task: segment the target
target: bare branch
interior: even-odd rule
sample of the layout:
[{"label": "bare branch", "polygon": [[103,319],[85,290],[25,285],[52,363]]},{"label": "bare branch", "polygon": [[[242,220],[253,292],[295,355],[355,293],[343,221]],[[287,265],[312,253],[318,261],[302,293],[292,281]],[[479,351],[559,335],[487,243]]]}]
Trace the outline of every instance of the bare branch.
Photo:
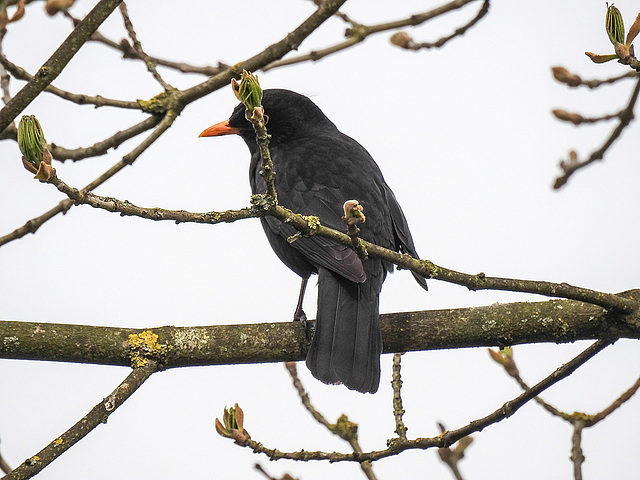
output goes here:
[{"label": "bare branch", "polygon": [[563,173],[555,181],[553,188],[558,189],[567,183],[570,176],[576,171],[598,160],[602,160],[606,152],[619,137],[624,129],[630,124],[634,117],[634,110],[640,90],[640,77],[637,81],[627,106],[619,115],[620,121],[609,137],[602,146],[602,147],[595,151],[584,161],[579,161],[575,153],[570,155],[570,161],[560,161],[560,167]]},{"label": "bare branch", "polygon": [[282,57],[287,53],[298,48],[301,43],[344,4],[346,0],[327,0],[321,4],[315,12],[311,15],[294,30],[288,34],[281,40],[269,46],[256,55],[242,62],[238,63],[221,73],[199,84],[181,92],[181,102],[189,103],[229,84],[232,78],[238,78],[243,70],[254,72]]},{"label": "bare branch", "polygon": [[304,407],[318,423],[322,425],[330,431],[332,431],[333,426],[312,404],[308,395],[297,374],[297,367],[296,362],[285,362],[285,366],[292,379],[293,385],[297,392]]},{"label": "bare branch", "polygon": [[551,67],[554,78],[559,82],[562,83],[572,88],[583,86],[593,89],[597,88],[603,85],[613,84],[624,79],[637,78],[639,73],[633,72],[627,72],[623,74],[605,79],[600,79],[584,80],[578,75],[570,72],[565,68],[560,66]]},{"label": "bare branch", "polygon": [[[127,109],[133,109],[140,110],[142,106],[136,101],[128,101],[111,99],[100,96],[91,96],[83,94],[76,94],[58,88],[52,85],[48,85],[44,89],[45,92],[51,93],[61,98],[80,105],[94,105],[95,107],[108,106]],[[17,66],[7,59],[4,55],[0,53],[0,64],[17,79],[27,81],[32,81],[34,77],[21,67]]]},{"label": "bare branch", "polygon": [[584,463],[585,459],[581,445],[582,436],[582,432],[585,426],[585,422],[582,420],[578,420],[574,422],[574,427],[572,437],[572,445],[570,458],[573,464],[574,476],[574,480],[583,480],[582,471],[582,464]]},{"label": "bare branch", "polygon": [[[303,405],[316,421],[333,433],[349,443],[355,453],[362,452],[358,439],[357,432],[357,425],[350,422],[345,415],[342,415],[334,425],[328,422],[325,418],[311,403],[310,399],[297,374],[297,367],[295,362],[286,362],[285,365],[289,373],[292,378],[293,384],[297,391]],[[363,472],[369,480],[377,480],[370,462],[362,462],[360,465]]]},{"label": "bare branch", "polygon": [[[2,93],[2,99],[5,106],[11,99],[9,87],[10,81],[10,76],[7,71],[3,64],[0,68],[0,89]],[[7,30],[3,28],[0,32],[0,57],[4,56],[3,54],[2,43]]]},{"label": "bare branch", "polygon": [[[87,190],[93,190],[124,168],[130,165],[152,144],[169,128],[175,119],[175,115],[171,115],[167,114],[162,118],[154,131],[140,144],[109,169],[84,187]],[[34,233],[46,222],[60,213],[66,213],[75,203],[69,199],[65,199],[57,205],[43,214],[28,221],[21,227],[6,235],[0,237],[0,246],[4,245],[14,240],[21,238],[30,233]]]},{"label": "bare branch", "polygon": [[261,69],[265,71],[275,68],[307,61],[316,61],[327,56],[351,47],[363,41],[370,35],[390,30],[393,30],[409,26],[415,26],[420,25],[432,19],[449,12],[461,8],[475,0],[455,0],[446,4],[423,13],[412,15],[405,19],[368,26],[360,24],[356,24],[346,32],[347,40],[321,50],[313,51],[307,54],[281,60],[275,61]]},{"label": "bare branch", "polygon": [[150,360],[147,365],[134,369],[127,377],[112,393],[99,403],[84,417],[60,436],[35,455],[31,457],[4,477],[3,480],[23,480],[33,477],[89,433],[100,424],[106,423],[107,418],[121,405],[154,373],[158,370],[157,364]]},{"label": "bare branch", "polygon": [[[196,66],[182,62],[176,62],[153,56],[148,56],[149,60],[156,65],[159,65],[174,69],[183,73],[195,73],[210,76],[216,75],[229,68],[229,65],[219,62],[217,66]],[[127,40],[123,39],[119,42],[114,41],[101,34],[98,30],[88,40],[105,45],[121,52],[124,59],[143,60]],[[73,21],[74,27],[81,21],[73,17],[68,11],[64,15]]]},{"label": "bare branch", "polygon": [[393,390],[393,409],[396,427],[395,432],[400,439],[406,439],[407,428],[404,424],[403,420],[403,416],[405,412],[402,401],[401,392],[402,383],[401,376],[401,357],[403,353],[394,353],[393,357],[392,380],[391,382]]},{"label": "bare branch", "polygon": [[72,32],[56,51],[41,67],[35,77],[22,88],[0,112],[0,133],[4,130],[62,71],[77,52],[88,39],[112,12],[122,0],[101,0]]},{"label": "bare branch", "polygon": [[167,83],[158,72],[155,65],[144,51],[135,31],[127,10],[126,4],[122,2],[119,7],[124,23],[124,25],[133,44],[133,47],[138,57],[143,60],[148,70],[156,80],[164,89],[166,91],[173,89],[174,87]]},{"label": "bare branch", "polygon": [[384,450],[349,454],[334,452],[310,451],[303,450],[296,452],[282,452],[276,449],[270,449],[250,439],[247,444],[255,453],[263,453],[273,460],[284,458],[303,461],[316,460],[327,460],[331,462],[353,461],[358,462],[373,461],[395,455],[403,451],[414,449],[445,448],[475,432],[478,432],[489,426],[509,417],[530,400],[548,388],[571,374],[595,355],[614,342],[613,340],[599,340],[593,344],[569,362],[561,366],[550,375],[534,386],[528,391],[509,401],[487,416],[473,421],[467,425],[455,430],[448,431],[436,437],[430,438],[419,438],[411,440],[392,439],[388,441],[388,448]]},{"label": "bare branch", "polygon": [[0,453],[0,471],[1,471],[5,474],[9,473],[12,469],[2,456]]},{"label": "bare branch", "polygon": [[470,28],[474,26],[488,13],[490,5],[490,0],[484,0],[483,4],[477,15],[466,24],[456,29],[453,33],[434,42],[421,42],[417,43],[412,40],[401,45],[397,45],[403,48],[413,50],[436,48],[440,48],[448,42],[456,37],[464,35]]},{"label": "bare branch", "polygon": [[[381,315],[381,327],[385,353],[404,351],[422,351],[451,348],[499,346],[507,344],[540,343],[546,342],[561,343],[602,338],[640,338],[640,326],[634,330],[619,323],[599,307],[566,300],[555,300],[542,302],[525,302],[469,308],[397,313]],[[173,351],[163,359],[166,368],[201,365],[298,361],[306,357],[308,343],[304,329],[298,322],[287,321],[280,323],[194,327],[154,327],[152,331],[159,335],[163,344],[173,345]],[[138,333],[139,329],[133,329],[9,321],[0,321],[0,336],[6,339],[0,346],[0,358],[53,361],[129,366],[126,343],[129,334]],[[186,339],[192,339],[191,343],[185,343]]]},{"label": "bare branch", "polygon": [[[404,269],[408,269],[425,277],[465,286],[471,290],[491,289],[530,293],[576,300],[593,304],[631,314],[627,321],[640,324],[640,318],[637,318],[639,304],[638,300],[578,287],[563,283],[491,277],[482,273],[474,275],[459,272],[439,266],[428,260],[422,260],[384,248],[360,239],[359,243],[369,254],[389,261]],[[252,196],[253,208],[236,211],[193,213],[182,210],[178,211],[155,208],[138,207],[129,202],[96,195],[85,190],[80,191],[69,186],[55,176],[50,182],[77,204],[83,204],[128,216],[137,216],[157,221],[168,220],[184,223],[210,223],[231,222],[241,219],[271,215],[291,225],[303,235],[321,235],[352,248],[352,239],[346,234],[319,224],[316,218],[312,220],[266,200],[264,196],[256,195]]]},{"label": "bare branch", "polygon": [[108,138],[88,147],[73,149],[67,149],[52,143],[49,149],[55,159],[62,161],[69,159],[76,161],[86,158],[100,156],[106,154],[111,148],[116,149],[124,142],[156,126],[161,121],[161,117],[157,116],[150,116],[144,120],[124,130],[117,132]]},{"label": "bare branch", "polygon": [[631,399],[640,387],[640,377],[634,384],[626,391],[615,400],[612,404],[602,411],[594,415],[590,419],[586,420],[585,425],[589,427],[594,425],[601,421],[622,406],[626,402]]}]

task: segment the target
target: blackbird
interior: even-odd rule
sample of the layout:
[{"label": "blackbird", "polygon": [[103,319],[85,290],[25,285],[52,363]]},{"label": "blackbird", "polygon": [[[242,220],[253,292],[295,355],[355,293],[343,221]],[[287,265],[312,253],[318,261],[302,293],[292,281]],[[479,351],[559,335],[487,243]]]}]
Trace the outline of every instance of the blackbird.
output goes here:
[{"label": "blackbird", "polygon": [[[386,183],[379,168],[369,153],[357,142],[340,131],[309,98],[288,90],[269,89],[264,91],[263,104],[270,141],[269,145],[275,172],[275,184],[279,204],[299,214],[317,216],[323,225],[343,231],[343,204],[350,199],[356,199],[364,209],[367,220],[359,225],[361,238],[392,250],[418,257],[406,219],[393,193]],[[303,279],[295,319],[306,319],[302,307],[302,299],[307,281],[311,274],[318,274],[318,301],[316,329],[305,361],[314,377],[328,384],[341,383],[354,391],[375,393],[379,386],[382,345],[379,314],[379,294],[387,273],[393,270],[393,265],[378,258],[361,259],[352,249],[321,236],[312,236],[289,243],[287,239],[296,233],[295,229],[272,216],[261,217],[262,225],[272,248],[280,260]],[[261,173],[261,158],[252,125],[245,119],[245,107],[240,103],[229,119],[204,130],[199,136],[240,135],[251,152],[250,183],[253,194],[264,193],[266,189]],[[426,290],[426,280],[414,273],[418,283]]]}]

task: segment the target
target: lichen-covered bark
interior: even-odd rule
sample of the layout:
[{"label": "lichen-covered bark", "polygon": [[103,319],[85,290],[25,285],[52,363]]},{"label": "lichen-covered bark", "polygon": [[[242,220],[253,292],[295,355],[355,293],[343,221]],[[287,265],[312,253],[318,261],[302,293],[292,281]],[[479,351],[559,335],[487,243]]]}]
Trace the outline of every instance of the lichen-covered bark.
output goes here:
[{"label": "lichen-covered bark", "polygon": [[[304,329],[299,323],[293,322],[187,327],[168,326],[143,329],[5,321],[0,321],[0,358],[42,360],[112,365],[143,366],[145,358],[152,358],[164,368],[201,365],[295,361],[304,359],[308,347]],[[587,339],[640,338],[640,328],[622,320],[620,316],[593,305],[567,300],[553,300],[544,302],[527,302],[458,309],[386,314],[381,319],[385,352],[414,351],[453,348],[508,345],[546,342],[563,343]]]}]

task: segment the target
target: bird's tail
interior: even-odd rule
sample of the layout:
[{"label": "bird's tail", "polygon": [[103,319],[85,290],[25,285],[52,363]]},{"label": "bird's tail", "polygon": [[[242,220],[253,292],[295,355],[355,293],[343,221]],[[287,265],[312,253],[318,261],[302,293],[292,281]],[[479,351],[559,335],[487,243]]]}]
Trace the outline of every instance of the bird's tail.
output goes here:
[{"label": "bird's tail", "polygon": [[316,330],[310,346],[306,362],[313,376],[325,383],[342,383],[350,389],[365,393],[375,393],[378,389],[380,377],[380,356],[382,352],[382,341],[378,308],[380,289],[386,273],[380,264],[379,271],[374,274],[369,274],[366,283],[354,283],[327,269],[319,268],[319,285]]}]

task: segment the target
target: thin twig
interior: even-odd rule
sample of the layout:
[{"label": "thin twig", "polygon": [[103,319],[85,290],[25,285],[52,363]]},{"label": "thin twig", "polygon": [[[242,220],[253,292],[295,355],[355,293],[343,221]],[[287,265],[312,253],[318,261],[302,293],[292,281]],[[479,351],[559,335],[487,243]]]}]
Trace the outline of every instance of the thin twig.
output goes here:
[{"label": "thin twig", "polygon": [[303,461],[314,460],[327,460],[333,462],[354,461],[358,462],[373,461],[396,455],[403,451],[413,449],[426,449],[436,447],[440,448],[449,446],[461,439],[509,417],[534,397],[571,374],[590,359],[605,348],[615,342],[615,340],[598,340],[573,359],[557,369],[550,375],[528,390],[512,400],[508,401],[492,413],[482,418],[475,420],[464,426],[455,430],[448,431],[436,437],[430,438],[419,438],[412,440],[392,439],[388,441],[388,448],[384,450],[349,454],[334,452],[312,451],[303,450],[296,452],[282,452],[276,449],[271,449],[251,439],[247,445],[256,453],[263,453],[273,460],[284,458]]},{"label": "thin twig", "polygon": [[429,42],[413,43],[406,48],[413,50],[436,48],[440,48],[448,42],[456,37],[464,35],[469,29],[475,25],[488,13],[490,5],[490,0],[484,0],[483,4],[477,15],[466,24],[458,28],[451,34],[440,39],[435,42]]},{"label": "thin twig", "polygon": [[22,88],[0,112],[0,132],[7,128],[16,117],[61,73],[68,63],[92,34],[109,16],[122,0],[100,0],[89,13],[71,33],[54,53],[41,67],[35,77]]},{"label": "thin twig", "polygon": [[393,409],[396,428],[395,431],[399,438],[406,439],[407,428],[403,421],[403,416],[405,412],[402,401],[401,392],[402,383],[401,376],[401,359],[402,353],[394,353],[393,357],[392,378],[391,384],[393,389]]},{"label": "thin twig", "polygon": [[161,117],[157,116],[149,116],[148,118],[124,130],[118,132],[107,138],[88,147],[69,149],[62,147],[52,143],[49,149],[55,159],[61,161],[69,159],[75,162],[87,158],[100,156],[105,154],[111,149],[116,149],[124,142],[156,126],[161,121]]},{"label": "thin twig", "polygon": [[5,460],[1,454],[0,455],[0,472],[1,470],[4,474],[8,474],[12,469],[9,465]]},{"label": "thin twig", "polygon": [[[175,119],[175,115],[166,114],[162,119],[154,131],[140,144],[127,154],[118,162],[94,180],[85,186],[83,190],[93,190],[124,168],[130,165],[152,144],[169,128]],[[0,246],[22,237],[30,233],[34,233],[46,222],[60,213],[65,213],[75,204],[72,199],[67,198],[54,207],[43,214],[28,221],[21,227],[6,235],[0,237]]]},{"label": "thin twig", "polygon": [[[533,400],[537,403],[551,414],[558,417],[566,419],[567,415],[556,408],[550,404],[546,402],[540,397],[536,396]],[[523,390],[526,391],[530,388],[524,381],[519,374],[517,374],[512,376]]]},{"label": "thin twig", "polygon": [[312,404],[308,395],[297,374],[297,366],[296,362],[285,362],[285,366],[291,377],[293,385],[297,392],[304,407],[316,421],[331,431],[333,426]]},{"label": "thin twig", "polygon": [[566,68],[560,66],[551,67],[555,79],[571,88],[574,88],[582,86],[586,87],[590,89],[595,89],[601,86],[613,84],[625,79],[638,78],[638,72],[627,72],[623,74],[603,79],[598,79],[584,80],[577,74],[569,72]]},{"label": "thin twig", "polygon": [[594,415],[589,419],[585,421],[585,426],[591,427],[601,421],[622,406],[626,402],[631,399],[633,395],[637,392],[640,387],[640,377],[634,384],[610,405],[602,411]]},{"label": "thin twig", "polygon": [[[194,73],[209,76],[216,75],[229,68],[230,66],[218,61],[217,66],[197,66],[182,62],[176,62],[149,55],[148,57],[151,62],[155,64],[174,69],[183,73]],[[127,40],[123,39],[119,42],[114,41],[105,36],[97,30],[88,40],[102,44],[119,51],[123,54],[123,59],[143,60]],[[67,11],[64,15],[73,22],[74,26],[78,24],[80,20],[76,19]]]},{"label": "thin twig", "polygon": [[107,418],[125,401],[154,373],[159,369],[155,361],[149,360],[147,364],[133,370],[127,377],[112,393],[99,403],[84,417],[60,436],[54,440],[38,453],[28,459],[5,476],[2,480],[23,480],[33,477],[79,441],[100,424],[106,423]]},{"label": "thin twig", "polygon": [[143,60],[148,70],[156,80],[164,88],[165,92],[174,88],[166,82],[158,72],[155,64],[151,60],[149,56],[145,53],[134,29],[130,18],[128,12],[125,2],[122,2],[119,7],[123,19],[124,25],[133,44],[133,47],[138,56]]},{"label": "thin twig", "polygon": [[568,112],[562,109],[554,109],[552,112],[554,116],[560,120],[569,122],[577,126],[583,124],[592,124],[597,123],[602,121],[606,121],[614,119],[619,119],[625,114],[625,110],[622,110],[613,114],[609,114],[596,117],[585,117],[577,113]]},{"label": "thin twig", "polygon": [[[438,448],[438,453],[439,457],[447,466],[451,471],[454,476],[455,480],[463,480],[463,477],[459,468],[459,463],[465,456],[466,449],[470,446],[473,441],[474,440],[470,435],[459,440],[454,448],[448,447],[444,447]],[[438,425],[442,433],[446,432],[445,426],[439,422]]]},{"label": "thin twig", "polygon": [[[72,93],[58,88],[52,85],[48,85],[44,91],[55,95],[61,98],[80,105],[92,105],[96,107],[108,106],[126,109],[135,109],[140,110],[142,106],[136,101],[129,101],[106,98],[98,95],[94,96]],[[30,81],[35,77],[21,67],[16,65],[7,59],[4,55],[0,53],[0,64],[10,72],[13,77],[19,80]]]},{"label": "thin twig", "polygon": [[393,30],[409,26],[415,26],[420,25],[430,20],[453,10],[459,9],[475,0],[455,0],[444,5],[420,14],[415,14],[405,19],[368,26],[360,24],[352,28],[347,31],[347,40],[317,51],[312,51],[306,54],[286,59],[274,61],[261,69],[265,71],[275,68],[307,61],[316,61],[329,55],[351,47],[363,41],[370,35],[390,30]]},{"label": "thin twig", "polygon": [[[292,379],[293,384],[297,391],[303,405],[316,421],[333,433],[349,443],[355,453],[363,453],[357,437],[357,425],[349,422],[345,415],[341,416],[336,424],[331,424],[311,403],[310,399],[297,374],[297,367],[295,362],[285,362],[285,365]],[[369,480],[377,480],[370,461],[365,461],[360,463],[361,470]]]},{"label": "thin twig", "polygon": [[585,422],[582,420],[576,420],[573,425],[574,427],[572,437],[572,445],[570,458],[573,464],[574,480],[583,480],[582,471],[582,464],[584,463],[585,459],[581,445],[582,436],[582,432],[585,426]]},{"label": "thin twig", "polygon": [[[10,91],[9,87],[10,81],[10,76],[5,67],[0,65],[0,89],[2,93],[2,99],[5,106],[11,99]],[[3,47],[2,43],[5,35],[7,31],[6,28],[0,30],[0,57],[4,56],[3,55]]]},{"label": "thin twig", "polygon": [[271,198],[273,206],[278,202],[277,192],[275,188],[275,174],[274,167],[269,148],[269,143],[270,137],[267,133],[265,115],[264,117],[263,107],[259,107],[252,112],[246,111],[245,114],[246,118],[253,126],[256,136],[256,142],[259,148],[261,160],[261,166],[260,173],[265,183],[267,195]]},{"label": "thin twig", "polygon": [[[630,315],[621,319],[634,325],[640,321],[636,318],[639,306],[636,299],[600,292],[563,283],[493,277],[489,277],[482,273],[474,275],[459,272],[439,266],[427,260],[421,260],[379,246],[361,239],[360,242],[370,255],[387,260],[403,268],[427,277],[465,286],[471,290],[492,289],[538,294],[547,296],[571,299],[594,304]],[[266,210],[257,205],[254,210],[244,209],[230,216],[227,212],[192,213],[182,210],[177,211],[158,208],[145,208],[110,197],[104,197],[93,194],[86,188],[80,191],[67,185],[58,178],[54,178],[50,182],[76,203],[83,204],[128,216],[136,216],[158,221],[177,221],[181,223],[211,223],[230,222],[242,219],[267,215],[271,215],[289,224],[304,235],[321,235],[347,246],[352,246],[352,240],[347,234],[321,225],[317,222],[278,205],[269,205]]]},{"label": "thin twig", "polygon": [[596,161],[603,159],[606,152],[620,136],[623,131],[631,122],[634,118],[634,110],[640,90],[640,78],[638,78],[627,107],[620,113],[619,122],[609,137],[601,147],[595,151],[584,161],[578,161],[576,154],[570,155],[570,161],[560,161],[560,167],[562,170],[562,175],[557,178],[553,186],[554,189],[558,189],[565,185],[572,174],[578,170]]}]

